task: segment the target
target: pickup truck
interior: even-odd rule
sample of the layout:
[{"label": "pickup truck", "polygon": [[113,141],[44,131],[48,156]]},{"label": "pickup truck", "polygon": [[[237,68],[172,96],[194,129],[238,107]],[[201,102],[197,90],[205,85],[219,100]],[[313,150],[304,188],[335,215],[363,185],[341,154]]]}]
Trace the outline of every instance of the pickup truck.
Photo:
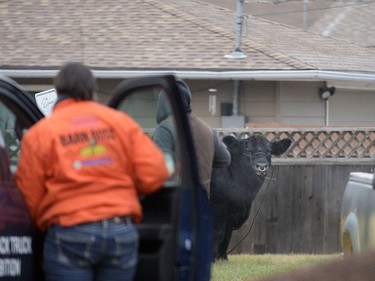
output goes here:
[{"label": "pickup truck", "polygon": [[366,252],[375,248],[375,190],[374,173],[357,172],[351,172],[344,191],[341,213],[341,242],[344,255],[349,255]]}]

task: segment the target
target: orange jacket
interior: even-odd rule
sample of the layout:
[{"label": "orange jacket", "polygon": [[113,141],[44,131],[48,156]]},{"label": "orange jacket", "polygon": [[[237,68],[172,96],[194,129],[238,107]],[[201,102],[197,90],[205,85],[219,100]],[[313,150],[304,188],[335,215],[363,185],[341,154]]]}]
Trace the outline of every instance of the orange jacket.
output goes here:
[{"label": "orange jacket", "polygon": [[142,219],[142,212],[139,200],[139,195],[154,192],[160,188],[169,175],[165,163],[162,153],[152,141],[130,117],[118,111],[91,101],[75,101],[71,98],[58,103],[55,107],[52,115],[39,121],[24,136],[22,140],[20,160],[16,174],[16,181],[22,192],[29,207],[31,214],[37,225],[42,231],[52,224],[58,224],[64,226],[69,226],[116,216],[131,215],[136,223]]}]

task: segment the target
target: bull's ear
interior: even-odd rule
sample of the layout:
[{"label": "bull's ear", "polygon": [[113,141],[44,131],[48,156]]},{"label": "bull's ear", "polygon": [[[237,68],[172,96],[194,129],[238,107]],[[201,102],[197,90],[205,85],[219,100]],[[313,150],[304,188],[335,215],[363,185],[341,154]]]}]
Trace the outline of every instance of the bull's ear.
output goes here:
[{"label": "bull's ear", "polygon": [[228,135],[223,138],[223,142],[228,146],[229,146],[236,141],[237,141],[236,137],[232,135]]},{"label": "bull's ear", "polygon": [[279,141],[276,141],[272,142],[272,147],[271,147],[273,156],[274,155],[280,155],[284,153],[289,147],[291,144],[291,140],[287,138],[283,139]]}]

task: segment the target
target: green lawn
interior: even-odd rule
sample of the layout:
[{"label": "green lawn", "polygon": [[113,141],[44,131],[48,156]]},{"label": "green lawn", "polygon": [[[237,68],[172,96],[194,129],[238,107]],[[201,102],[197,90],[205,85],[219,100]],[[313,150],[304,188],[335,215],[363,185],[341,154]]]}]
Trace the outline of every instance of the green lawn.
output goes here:
[{"label": "green lawn", "polygon": [[289,272],[304,267],[306,267],[329,261],[340,257],[340,254],[332,255],[309,255],[305,254],[279,255],[266,254],[262,255],[229,255],[228,261],[218,261],[213,264],[211,281],[249,281],[260,280],[263,278],[282,272]]}]

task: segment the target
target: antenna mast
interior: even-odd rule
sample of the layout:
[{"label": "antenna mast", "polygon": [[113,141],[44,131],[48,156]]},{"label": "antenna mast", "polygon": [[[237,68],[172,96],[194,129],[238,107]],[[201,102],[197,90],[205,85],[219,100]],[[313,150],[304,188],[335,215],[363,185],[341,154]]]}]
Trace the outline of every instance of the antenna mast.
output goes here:
[{"label": "antenna mast", "polygon": [[236,36],[235,49],[231,54],[227,55],[225,55],[225,58],[229,58],[236,59],[246,58],[246,55],[242,53],[241,48],[240,50],[242,32],[243,20],[243,8],[244,0],[237,0],[236,17],[237,18],[236,25]]}]

